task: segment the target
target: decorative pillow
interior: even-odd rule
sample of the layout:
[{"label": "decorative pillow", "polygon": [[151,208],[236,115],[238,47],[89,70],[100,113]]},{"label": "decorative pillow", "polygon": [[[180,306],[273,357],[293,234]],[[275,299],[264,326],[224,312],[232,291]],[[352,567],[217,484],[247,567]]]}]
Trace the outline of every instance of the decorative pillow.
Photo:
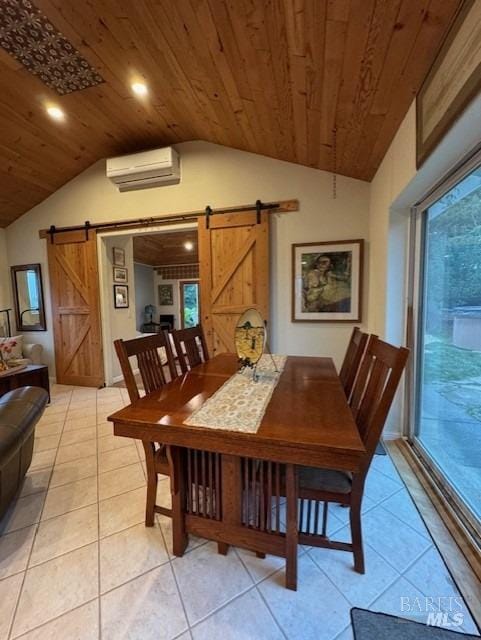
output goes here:
[{"label": "decorative pillow", "polygon": [[0,349],[2,352],[3,358],[6,362],[11,359],[22,359],[22,346],[23,336],[13,336],[15,337],[4,338],[0,338]]}]

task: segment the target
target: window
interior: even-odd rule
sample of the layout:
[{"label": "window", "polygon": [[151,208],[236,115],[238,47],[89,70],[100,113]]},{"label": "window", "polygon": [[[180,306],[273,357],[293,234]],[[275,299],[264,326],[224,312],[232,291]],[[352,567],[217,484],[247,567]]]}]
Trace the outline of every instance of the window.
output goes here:
[{"label": "window", "polygon": [[478,530],[481,523],[481,169],[479,165],[418,214],[418,235],[420,239],[418,289],[418,320],[415,388],[416,408],[411,440],[473,528]]},{"label": "window", "polygon": [[180,281],[181,314],[182,328],[188,328],[196,326],[200,323],[199,281]]}]

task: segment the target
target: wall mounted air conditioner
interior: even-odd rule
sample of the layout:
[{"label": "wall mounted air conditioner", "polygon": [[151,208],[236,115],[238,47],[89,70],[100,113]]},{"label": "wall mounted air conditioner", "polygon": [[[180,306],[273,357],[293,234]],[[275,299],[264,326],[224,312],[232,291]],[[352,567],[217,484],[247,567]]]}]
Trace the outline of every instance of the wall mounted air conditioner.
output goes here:
[{"label": "wall mounted air conditioner", "polygon": [[178,154],[171,146],[130,155],[106,159],[106,175],[118,188],[120,192],[151,187],[175,184],[180,183],[180,163]]}]

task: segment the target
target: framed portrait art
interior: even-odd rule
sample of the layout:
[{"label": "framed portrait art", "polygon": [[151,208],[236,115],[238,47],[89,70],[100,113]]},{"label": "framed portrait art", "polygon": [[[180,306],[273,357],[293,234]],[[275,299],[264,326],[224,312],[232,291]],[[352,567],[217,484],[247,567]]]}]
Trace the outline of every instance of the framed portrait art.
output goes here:
[{"label": "framed portrait art", "polygon": [[363,251],[363,239],[297,244],[292,245],[292,269],[293,273],[292,294],[292,322],[361,322]]},{"label": "framed portrait art", "polygon": [[119,283],[126,284],[128,281],[128,272],[126,268],[120,267],[115,267],[114,265],[113,270],[113,279],[115,283]]},{"label": "framed portrait art", "polygon": [[116,266],[125,267],[125,253],[124,249],[117,247],[113,247],[112,251],[113,255],[113,264]]},{"label": "framed portrait art", "polygon": [[114,306],[116,309],[127,308],[129,307],[129,300],[128,285],[114,285]]},{"label": "framed portrait art", "polygon": [[416,153],[417,169],[423,164],[481,89],[481,3],[474,0],[464,0],[460,9],[425,80],[416,98]]},{"label": "framed portrait art", "polygon": [[173,284],[158,284],[158,300],[159,306],[172,306],[174,302],[173,299]]}]

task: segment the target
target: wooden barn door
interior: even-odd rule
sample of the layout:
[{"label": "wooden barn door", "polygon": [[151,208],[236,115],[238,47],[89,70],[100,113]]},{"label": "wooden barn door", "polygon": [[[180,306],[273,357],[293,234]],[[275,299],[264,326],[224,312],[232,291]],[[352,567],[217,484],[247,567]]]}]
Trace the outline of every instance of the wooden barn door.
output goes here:
[{"label": "wooden barn door", "polygon": [[234,329],[241,314],[248,308],[256,308],[265,320],[268,320],[269,308],[269,230],[268,211],[261,211],[259,222],[255,212],[220,214],[199,219],[199,252],[201,292],[201,313],[202,323],[211,355],[227,352],[235,352],[234,343]]},{"label": "wooden barn door", "polygon": [[57,383],[74,385],[98,387],[104,384],[103,357],[102,352],[96,234],[90,230],[87,237],[85,230],[72,232],[59,233],[53,236],[53,243],[47,239],[54,336]]}]

